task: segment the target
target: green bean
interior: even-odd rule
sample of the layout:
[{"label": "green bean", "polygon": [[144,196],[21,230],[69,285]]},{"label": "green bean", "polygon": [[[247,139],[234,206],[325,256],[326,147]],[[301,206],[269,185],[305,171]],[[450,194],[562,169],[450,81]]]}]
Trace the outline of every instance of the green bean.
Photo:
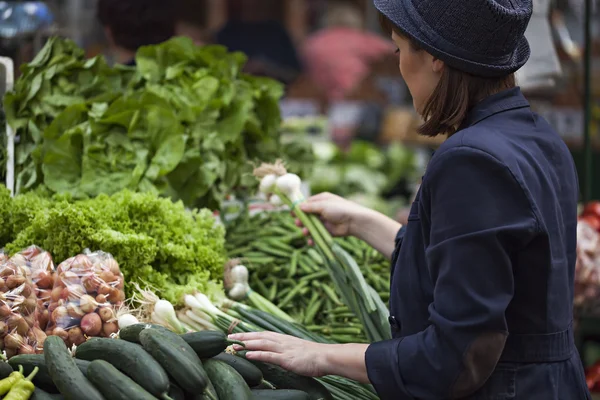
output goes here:
[{"label": "green bean", "polygon": [[290,291],[287,295],[278,305],[279,309],[280,308],[284,306],[288,303],[296,296],[305,288],[307,283],[305,282],[300,282],[297,286]]}]

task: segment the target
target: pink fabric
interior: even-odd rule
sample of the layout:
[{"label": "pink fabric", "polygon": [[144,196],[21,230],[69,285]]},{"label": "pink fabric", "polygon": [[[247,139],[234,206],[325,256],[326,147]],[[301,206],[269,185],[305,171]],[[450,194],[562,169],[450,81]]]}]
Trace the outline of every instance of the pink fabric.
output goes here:
[{"label": "pink fabric", "polygon": [[324,89],[329,100],[341,100],[369,74],[369,64],[394,50],[394,46],[390,41],[372,33],[346,28],[329,28],[316,33],[307,39],[303,45],[302,50],[304,62],[313,81]]}]

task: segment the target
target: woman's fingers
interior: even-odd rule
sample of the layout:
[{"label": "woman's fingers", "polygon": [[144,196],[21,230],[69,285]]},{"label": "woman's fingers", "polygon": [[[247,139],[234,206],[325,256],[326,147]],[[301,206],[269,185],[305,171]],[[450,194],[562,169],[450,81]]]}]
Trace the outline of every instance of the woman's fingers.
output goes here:
[{"label": "woman's fingers", "polygon": [[246,358],[257,361],[265,362],[281,366],[283,365],[285,357],[282,354],[265,351],[251,351],[246,354]]}]

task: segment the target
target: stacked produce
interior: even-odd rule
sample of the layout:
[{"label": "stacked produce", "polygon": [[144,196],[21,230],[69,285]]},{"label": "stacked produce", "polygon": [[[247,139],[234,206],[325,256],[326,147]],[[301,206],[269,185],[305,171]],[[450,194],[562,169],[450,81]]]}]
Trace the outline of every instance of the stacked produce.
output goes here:
[{"label": "stacked produce", "polygon": [[207,290],[209,281],[222,279],[223,265],[225,261],[224,230],[209,210],[186,210],[182,203],[173,203],[170,199],[160,198],[150,193],[133,193],[125,190],[111,196],[103,195],[87,200],[76,200],[68,196],[58,195],[50,198],[36,193],[29,193],[10,199],[5,188],[0,188],[0,215],[5,219],[2,228],[6,252],[14,253],[34,243],[48,251],[56,261],[66,260],[89,249],[93,251],[102,250],[111,254],[118,263],[124,278],[125,292],[131,294],[134,283],[150,285],[160,292],[162,297],[176,304],[180,302],[183,294],[195,290]]},{"label": "stacked produce", "polygon": [[575,281],[575,295],[574,302],[578,312],[585,314],[600,314],[600,202],[591,202],[585,206],[578,223],[577,230],[577,257]]},{"label": "stacked produce", "polygon": [[[301,325],[287,320],[281,317],[225,298],[223,293],[215,290],[212,295],[212,300],[202,293],[189,294],[185,296],[186,308],[177,313],[155,294],[148,290],[139,289],[137,301],[144,306],[134,312],[141,321],[168,327],[171,331],[177,331],[182,327],[189,332],[198,332],[208,330],[228,333],[270,331],[294,336],[302,339],[320,343],[336,343],[317,333],[311,332]],[[369,385],[362,385],[346,378],[327,376],[316,380],[329,390],[335,400],[358,399],[378,399]],[[268,377],[265,372],[265,379],[270,380],[276,387],[306,390],[301,387],[291,386],[284,386],[288,380],[279,381]],[[274,371],[280,379],[296,375],[287,373],[273,366],[268,369]],[[128,330],[120,323],[121,330],[120,335],[124,339],[123,332]],[[297,378],[309,383],[305,378]],[[194,344],[189,342],[196,351]],[[183,337],[188,337],[189,333]]]},{"label": "stacked produce", "polygon": [[69,193],[78,198],[92,197],[102,194],[112,194],[124,189],[154,193],[181,200],[188,206],[218,209],[225,196],[245,187],[255,187],[250,161],[260,159],[274,159],[276,155],[284,155],[288,146],[282,146],[279,139],[280,117],[279,100],[283,92],[281,85],[273,80],[241,74],[246,58],[242,53],[231,53],[219,46],[196,47],[189,38],[176,38],[161,44],[139,48],[136,57],[137,67],[108,66],[102,56],[86,60],[84,51],[68,40],[52,38],[31,63],[24,65],[14,91],[5,95],[4,104],[7,120],[17,135],[15,176],[17,194],[44,187],[55,193]]},{"label": "stacked produce", "polygon": [[[354,313],[344,306],[336,292],[328,273],[324,268],[324,260],[313,247],[308,245],[300,227],[295,225],[288,211],[261,212],[252,216],[245,215],[233,221],[227,227],[226,246],[229,257],[240,257],[250,272],[250,287],[276,305],[298,322],[304,325],[313,332],[317,332],[338,342],[367,342],[362,326]],[[354,257],[367,281],[385,301],[389,296],[389,260],[365,243],[355,238],[349,237],[334,240]],[[252,302],[255,307],[260,306]]]},{"label": "stacked produce", "polygon": [[341,300],[359,319],[369,342],[383,341],[390,338],[390,333],[388,320],[389,312],[386,306],[375,289],[367,283],[355,260],[333,239],[320,220],[315,215],[306,215],[298,206],[305,200],[301,190],[301,179],[296,175],[288,172],[280,160],[274,164],[263,164],[254,170],[254,174],[260,181],[260,192],[270,197],[270,201],[276,204],[284,204],[292,210],[310,234],[323,261],[324,268],[328,273]]}]

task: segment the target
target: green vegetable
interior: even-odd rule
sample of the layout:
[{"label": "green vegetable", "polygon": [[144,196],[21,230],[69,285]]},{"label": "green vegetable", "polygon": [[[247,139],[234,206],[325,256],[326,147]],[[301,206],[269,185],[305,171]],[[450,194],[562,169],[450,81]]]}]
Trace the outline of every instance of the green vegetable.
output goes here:
[{"label": "green vegetable", "polygon": [[103,400],[103,397],[87,379],[80,370],[68,350],[63,340],[57,336],[48,336],[44,343],[44,355],[50,376],[62,395],[63,394],[67,400],[83,399],[90,400]]},{"label": "green vegetable", "polygon": [[239,344],[240,342],[229,340],[224,333],[215,331],[201,331],[197,332],[193,332],[180,335],[191,347],[201,359],[211,358],[223,352],[230,344]]},{"label": "green vegetable", "polygon": [[158,398],[166,399],[169,387],[169,378],[166,372],[158,362],[139,345],[122,340],[103,338],[92,338],[77,347],[75,356],[80,359],[91,361],[100,359],[108,362],[130,377],[147,391]]},{"label": "green vegetable", "polygon": [[192,393],[203,393],[208,385],[208,377],[202,366],[201,362],[196,355],[196,360],[190,356],[193,352],[189,345],[182,347],[163,332],[152,328],[148,328],[141,331],[139,336],[140,342],[145,350],[155,358],[169,373],[175,381],[184,391]]},{"label": "green vegetable", "polygon": [[172,381],[170,384],[169,393],[169,397],[173,400],[186,400],[185,396],[185,392],[174,383]]},{"label": "green vegetable", "polygon": [[[279,389],[293,389],[303,391],[309,394],[311,400],[318,400],[322,399],[329,400],[333,400],[331,393],[319,382],[312,378],[301,376],[283,369],[275,365],[251,360],[247,360],[260,369],[265,379],[274,385]],[[237,353],[242,357],[244,357],[245,352]]]},{"label": "green vegetable", "polygon": [[13,371],[13,369],[9,363],[5,362],[0,362],[0,379],[3,379],[9,376]]},{"label": "green vegetable", "polygon": [[219,400],[252,400],[253,396],[249,388],[243,378],[239,373],[224,362],[212,359],[210,359],[205,361],[205,368],[212,383],[214,384]]},{"label": "green vegetable", "polygon": [[[220,287],[214,280],[221,279],[225,260],[224,249],[224,228],[218,224],[209,210],[186,210],[182,203],[176,203],[149,193],[143,194],[124,191],[111,196],[102,195],[93,199],[77,201],[67,196],[56,196],[50,200],[33,193],[18,196],[10,203],[0,210],[2,215],[9,215],[15,231],[11,242],[6,244],[6,251],[12,254],[34,243],[50,252],[55,260],[64,260],[82,252],[87,248],[106,251],[116,259],[125,278],[126,292],[131,295],[134,282],[145,286],[150,284],[161,293],[161,297],[175,304],[179,303],[183,294],[195,290],[201,290],[209,294]],[[0,193],[7,193],[5,187],[0,187]]]},{"label": "green vegetable", "polygon": [[142,330],[149,328],[160,330],[166,332],[171,332],[170,330],[160,325],[155,324],[143,323],[137,323],[139,324],[135,324],[122,328],[119,332],[119,338],[126,341],[134,343],[140,343],[139,339],[139,335]]},{"label": "green vegetable", "polygon": [[38,387],[36,387],[30,399],[33,400],[64,400],[64,396],[60,393],[56,394],[52,394],[47,392],[43,390]]},{"label": "green vegetable", "polygon": [[12,387],[9,392],[4,398],[4,400],[28,400],[32,395],[35,389],[35,386],[32,381],[38,371],[37,366],[27,378],[18,380]]},{"label": "green vegetable", "polygon": [[240,357],[226,353],[222,353],[212,358],[212,359],[220,361],[225,363],[238,372],[244,379],[248,386],[252,388],[264,384],[269,384],[263,378],[262,372],[258,368],[248,361]]},{"label": "green vegetable", "polygon": [[43,185],[53,192],[71,194],[79,198],[115,193],[124,189],[155,193],[183,201],[187,206],[219,208],[226,195],[252,185],[250,160],[273,159],[289,150],[291,158],[308,153],[305,147],[280,143],[280,114],[278,102],[283,93],[282,85],[272,80],[240,73],[247,58],[242,53],[228,53],[224,47],[216,46],[195,47],[189,38],[179,37],[161,44],[139,48],[136,57],[137,67],[108,67],[102,56],[87,60],[83,50],[67,39],[52,38],[31,63],[24,65],[14,91],[5,97],[6,118],[20,139],[16,149],[16,180],[17,194]]},{"label": "green vegetable", "polygon": [[20,380],[24,379],[23,373],[23,369],[21,366],[18,371],[13,372],[7,377],[1,380],[0,381],[0,395],[4,395],[9,392],[14,385]]},{"label": "green vegetable", "polygon": [[[25,354],[12,357],[8,362],[8,363],[15,371],[21,367],[23,368],[23,374],[31,374],[34,369],[38,367],[38,371],[33,381],[34,385],[41,387],[46,390],[54,391],[56,388],[52,379],[49,373],[45,358],[43,354]],[[74,359],[75,363],[83,375],[86,376],[88,367],[90,363],[89,361]]]},{"label": "green vegetable", "polygon": [[252,392],[255,400],[310,400],[310,396],[305,392],[298,390],[283,389],[279,390],[257,389],[253,389]]},{"label": "green vegetable", "polygon": [[156,398],[149,393],[134,381],[109,363],[103,360],[96,360],[91,362],[88,371],[88,378],[100,392],[104,395],[106,399],[123,400],[156,400]]}]

